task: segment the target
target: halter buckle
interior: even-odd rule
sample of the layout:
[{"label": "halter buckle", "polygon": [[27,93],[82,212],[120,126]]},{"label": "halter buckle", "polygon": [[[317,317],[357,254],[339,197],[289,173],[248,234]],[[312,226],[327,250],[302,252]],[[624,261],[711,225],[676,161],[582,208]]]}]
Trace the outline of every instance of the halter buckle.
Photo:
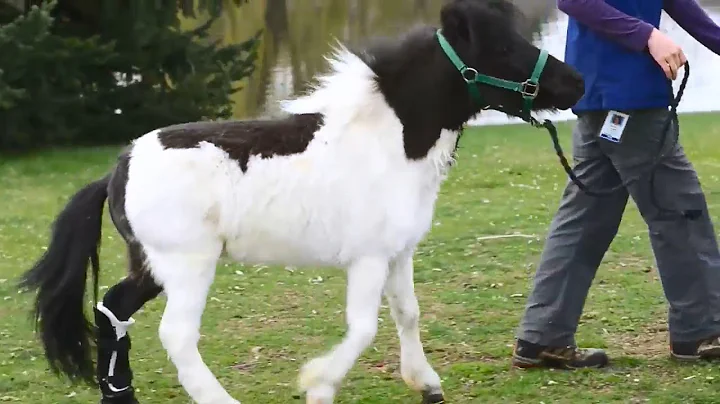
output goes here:
[{"label": "halter buckle", "polygon": [[523,97],[532,99],[536,98],[539,92],[539,84],[534,82],[527,80],[522,83],[522,87],[520,92]]}]

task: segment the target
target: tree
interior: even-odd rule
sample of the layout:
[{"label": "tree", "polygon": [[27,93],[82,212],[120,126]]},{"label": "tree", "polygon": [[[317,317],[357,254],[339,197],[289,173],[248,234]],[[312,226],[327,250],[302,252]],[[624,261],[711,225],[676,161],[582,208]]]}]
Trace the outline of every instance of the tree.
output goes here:
[{"label": "tree", "polygon": [[[227,2],[243,3],[247,0],[200,0],[197,8],[190,7],[191,1],[104,0],[86,2],[94,7],[84,18],[70,11],[72,2],[59,0],[31,6],[27,13],[0,27],[0,54],[13,56],[0,58],[0,151],[21,150],[58,145],[78,145],[123,143],[153,129],[175,123],[199,120],[230,118],[231,112],[230,96],[241,88],[235,84],[253,72],[260,32],[240,44],[222,46],[208,37],[208,28]],[[197,11],[210,14],[209,21],[193,31],[185,32],[179,28],[179,14],[192,15]],[[91,23],[87,22],[88,15],[96,19]]]}]

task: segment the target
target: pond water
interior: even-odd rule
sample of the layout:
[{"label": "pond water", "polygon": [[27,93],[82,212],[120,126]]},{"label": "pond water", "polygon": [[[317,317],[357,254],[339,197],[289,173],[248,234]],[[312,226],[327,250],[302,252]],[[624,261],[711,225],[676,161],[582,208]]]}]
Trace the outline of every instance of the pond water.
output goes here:
[{"label": "pond water", "polygon": [[[261,27],[265,32],[261,45],[257,69],[253,76],[243,84],[243,90],[234,96],[235,116],[239,118],[261,115],[274,115],[278,113],[278,101],[304,91],[311,76],[325,69],[324,55],[329,52],[335,40],[355,44],[372,35],[395,35],[420,22],[436,23],[443,0],[253,0],[244,6],[228,9],[213,27],[213,35],[227,42],[241,41]],[[692,67],[691,75],[679,112],[691,112],[720,110],[720,101],[714,96],[720,93],[720,80],[713,73],[720,72],[720,57],[715,55],[696,41],[665,14],[661,23],[661,30],[667,33],[683,47]],[[567,16],[557,10],[555,0],[514,0],[525,12],[530,22],[525,34],[556,57],[563,59]],[[497,112],[487,111],[471,122],[475,124],[503,124],[516,122]],[[716,22],[720,23],[720,0],[700,1],[706,11]],[[554,120],[575,119],[569,110],[547,116]]]}]

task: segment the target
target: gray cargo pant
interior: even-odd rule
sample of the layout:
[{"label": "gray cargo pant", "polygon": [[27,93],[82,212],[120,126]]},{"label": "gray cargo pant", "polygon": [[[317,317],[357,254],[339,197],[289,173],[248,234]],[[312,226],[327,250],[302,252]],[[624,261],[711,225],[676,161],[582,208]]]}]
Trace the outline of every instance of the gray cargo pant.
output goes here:
[{"label": "gray cargo pant", "polygon": [[[672,342],[689,342],[720,334],[720,254],[703,192],[696,173],[679,143],[675,143],[678,129],[674,122],[670,127],[663,146],[665,157],[657,168],[654,183],[655,199],[662,208],[676,210],[699,210],[701,215],[694,220],[662,214],[651,201],[649,177],[644,176],[611,196],[599,197],[588,196],[570,182],[565,189],[559,208],[552,222],[517,337],[528,342],[548,346],[575,346],[574,337],[588,292],[598,267],[617,232],[629,195],[633,199],[646,223],[663,289],[669,304],[669,333]],[[597,137],[608,112],[593,112],[580,115],[573,134],[574,173],[592,190],[607,189],[647,171],[660,146],[663,124],[669,112],[664,109],[622,111],[631,114],[619,144]]]}]

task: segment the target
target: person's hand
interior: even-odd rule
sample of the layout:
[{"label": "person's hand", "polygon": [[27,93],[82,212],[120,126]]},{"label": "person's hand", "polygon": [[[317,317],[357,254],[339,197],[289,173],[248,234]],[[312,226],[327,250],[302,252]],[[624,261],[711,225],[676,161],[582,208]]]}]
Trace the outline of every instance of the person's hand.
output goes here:
[{"label": "person's hand", "polygon": [[663,70],[669,79],[674,80],[677,78],[677,73],[680,67],[684,66],[687,60],[681,48],[676,44],[666,35],[657,29],[653,29],[648,41],[648,49],[651,55]]}]

